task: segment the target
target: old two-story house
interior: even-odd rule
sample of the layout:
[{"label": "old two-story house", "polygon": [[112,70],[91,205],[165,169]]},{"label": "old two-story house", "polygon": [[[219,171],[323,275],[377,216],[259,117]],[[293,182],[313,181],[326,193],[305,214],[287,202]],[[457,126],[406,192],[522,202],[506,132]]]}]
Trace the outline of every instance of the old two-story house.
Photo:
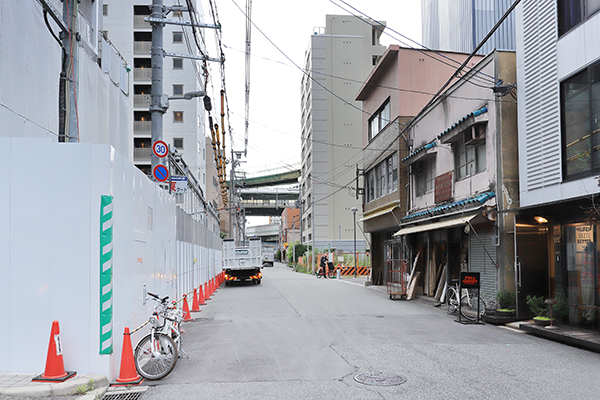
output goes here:
[{"label": "old two-story house", "polygon": [[600,172],[600,37],[600,4],[597,0],[560,1],[523,1],[516,10],[517,32],[517,79],[519,90],[519,150],[521,211],[517,217],[517,228],[518,312],[523,315],[529,312],[525,296],[533,294],[549,297],[567,296],[569,304],[568,323],[598,329],[600,302],[600,275],[598,247],[600,242],[598,184]]},{"label": "old two-story house", "polygon": [[[456,68],[467,58],[468,54],[449,52],[439,52],[417,49],[403,48],[397,45],[390,45],[367,78],[356,96],[356,100],[361,101],[363,113],[362,125],[363,139],[363,170],[359,171],[363,178],[363,187],[357,191],[363,193],[363,216],[359,221],[363,226],[363,231],[370,234],[370,241],[372,269],[371,281],[375,284],[384,284],[388,279],[388,271],[396,269],[402,257],[398,240],[393,238],[393,234],[400,228],[400,219],[405,216],[408,199],[407,176],[406,166],[399,161],[407,155],[409,138],[403,132],[410,120],[424,107],[434,94],[452,75]],[[476,55],[468,64],[472,67],[482,57]]]},{"label": "old two-story house", "polygon": [[514,256],[513,215],[505,212],[519,206],[516,103],[514,82],[516,81],[514,52],[494,51],[483,58],[471,69],[465,69],[461,76],[415,117],[405,131],[406,139],[411,143],[410,152],[400,161],[409,171],[407,215],[400,219],[401,227],[392,237],[402,240],[407,260],[413,276],[420,276],[416,282],[417,293],[441,297],[445,283],[459,277],[461,271],[480,272],[482,297],[491,306],[499,289],[514,288],[513,260]]}]

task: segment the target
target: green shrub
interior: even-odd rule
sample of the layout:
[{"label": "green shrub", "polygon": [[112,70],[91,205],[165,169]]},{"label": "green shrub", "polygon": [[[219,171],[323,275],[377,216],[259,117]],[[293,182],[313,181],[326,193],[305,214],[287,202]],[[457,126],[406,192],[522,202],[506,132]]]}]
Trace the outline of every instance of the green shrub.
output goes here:
[{"label": "green shrub", "polygon": [[549,310],[545,302],[545,298],[541,296],[532,296],[528,295],[526,299],[527,305],[529,306],[530,310],[535,316],[540,317],[549,317]]},{"label": "green shrub", "polygon": [[499,309],[514,310],[516,306],[516,298],[515,293],[508,290],[503,290],[496,293],[496,298],[498,301]]}]

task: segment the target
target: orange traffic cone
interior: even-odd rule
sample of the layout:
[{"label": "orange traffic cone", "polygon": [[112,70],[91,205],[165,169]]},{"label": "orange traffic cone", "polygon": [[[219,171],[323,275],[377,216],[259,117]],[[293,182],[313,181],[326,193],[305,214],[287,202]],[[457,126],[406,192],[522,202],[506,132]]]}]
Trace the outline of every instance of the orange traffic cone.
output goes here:
[{"label": "orange traffic cone", "polygon": [[197,289],[194,289],[193,302],[191,311],[196,311],[194,312],[200,311],[199,306],[198,296]]},{"label": "orange traffic cone", "polygon": [[44,373],[33,378],[32,381],[51,382],[62,382],[76,375],[76,372],[66,372],[64,368],[64,364],[62,352],[62,347],[60,339],[60,332],[58,320],[54,320],[52,324],[50,339],[47,356],[45,371]]},{"label": "orange traffic cone", "polygon": [[210,295],[209,291],[208,282],[205,282],[204,284],[205,296],[205,300],[210,300]]},{"label": "orange traffic cone", "polygon": [[131,342],[129,327],[125,327],[124,331],[120,370],[119,376],[116,380],[116,382],[109,384],[113,386],[136,385],[141,383],[144,379],[137,374],[137,372],[134,361],[134,354]]},{"label": "orange traffic cone", "polygon": [[184,296],[183,305],[183,309],[184,313],[183,320],[184,322],[189,321],[193,321],[193,319],[191,317],[187,300],[187,295]]},{"label": "orange traffic cone", "polygon": [[199,300],[199,305],[206,305],[204,293],[202,287],[202,285],[200,285],[199,288],[198,296]]}]

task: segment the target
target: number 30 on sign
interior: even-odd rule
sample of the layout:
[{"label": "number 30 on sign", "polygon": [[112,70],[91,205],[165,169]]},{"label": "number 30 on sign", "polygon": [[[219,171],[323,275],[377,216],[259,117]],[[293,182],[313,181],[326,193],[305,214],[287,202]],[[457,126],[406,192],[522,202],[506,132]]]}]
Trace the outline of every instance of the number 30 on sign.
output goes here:
[{"label": "number 30 on sign", "polygon": [[161,140],[158,140],[153,143],[152,149],[154,153],[157,157],[161,158],[165,157],[168,153],[168,146],[165,142]]}]

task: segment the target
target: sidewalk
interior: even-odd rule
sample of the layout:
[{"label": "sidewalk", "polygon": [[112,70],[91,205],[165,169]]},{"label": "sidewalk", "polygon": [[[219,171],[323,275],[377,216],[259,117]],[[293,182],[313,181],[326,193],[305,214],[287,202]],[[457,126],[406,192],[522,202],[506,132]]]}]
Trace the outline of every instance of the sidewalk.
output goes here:
[{"label": "sidewalk", "polygon": [[[509,325],[511,327],[536,336],[591,351],[600,352],[600,332],[568,325],[562,325],[551,327],[541,327],[534,324],[533,321],[518,321]],[[361,286],[364,286],[372,290],[375,290],[387,295],[387,287],[384,285],[368,285],[366,276],[356,278],[348,276],[342,276],[341,281]],[[439,302],[432,297],[424,296],[418,296],[414,299],[425,302],[434,306],[438,306]]]},{"label": "sidewalk", "polygon": [[[8,373],[6,374],[0,374],[0,400],[16,398],[41,398],[52,399],[59,396],[61,400],[69,400],[73,399],[82,400],[94,400],[97,396],[101,397],[106,391],[108,387],[108,380],[106,376],[96,375],[77,375],[70,379],[64,382],[58,383],[32,382],[32,379],[39,374],[22,374]],[[91,380],[95,389],[83,394],[77,394],[83,392],[84,388],[89,385]]]}]

